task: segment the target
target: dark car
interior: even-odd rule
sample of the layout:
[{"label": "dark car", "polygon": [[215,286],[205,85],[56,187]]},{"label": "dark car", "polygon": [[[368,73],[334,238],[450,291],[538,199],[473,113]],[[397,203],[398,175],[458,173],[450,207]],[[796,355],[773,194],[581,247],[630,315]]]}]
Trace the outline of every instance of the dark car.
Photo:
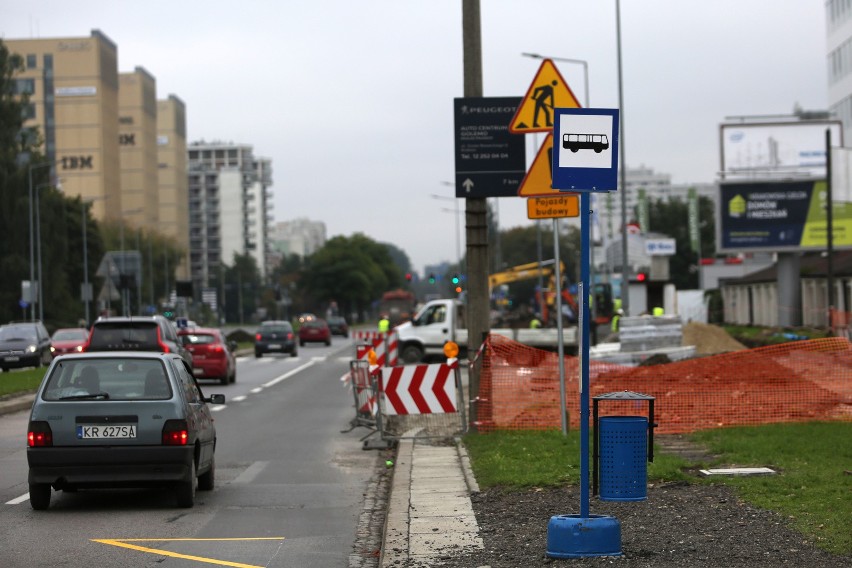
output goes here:
[{"label": "dark car", "polygon": [[205,397],[185,361],[178,354],[134,351],[118,351],[58,356],[47,371],[34,399],[28,426],[27,449],[29,495],[32,509],[47,510],[51,499],[51,489],[71,491],[93,487],[165,487],[176,492],[178,507],[194,506],[196,489],[213,490],[215,479],[216,430],[208,403],[225,404],[225,396],[220,394]]},{"label": "dark car", "polygon": [[167,353],[177,353],[192,367],[192,355],[184,346],[178,337],[176,329],[168,319],[162,316],[131,316],[127,317],[110,317],[100,318],[93,324],[87,344],[83,348],[83,352],[110,351],[155,351]]},{"label": "dark car", "polygon": [[45,327],[39,320],[30,322],[14,322],[0,326],[0,365],[4,373],[11,368],[36,367],[50,364],[52,357],[50,349],[51,343],[50,336]]},{"label": "dark car", "polygon": [[344,337],[348,337],[348,325],[344,317],[338,316],[332,316],[326,319],[328,324],[330,331],[332,335],[340,335]]},{"label": "dark car", "polygon": [[281,321],[275,320],[263,322],[257,330],[255,336],[255,356],[259,358],[266,353],[288,353],[295,358],[298,354],[298,350],[295,333],[292,324],[287,321]]},{"label": "dark car", "polygon": [[62,328],[56,330],[51,337],[51,343],[50,350],[53,357],[65,354],[82,352],[83,347],[88,340],[89,333],[87,329],[83,328]]},{"label": "dark car", "polygon": [[197,328],[183,328],[178,331],[178,336],[182,342],[192,355],[192,366],[194,375],[198,378],[207,378],[219,380],[223,384],[234,383],[236,379],[236,364],[234,354],[236,347],[236,342],[228,341],[221,330],[196,327]]},{"label": "dark car", "polygon": [[302,324],[299,330],[299,342],[302,347],[309,342],[324,342],[327,346],[331,345],[331,333],[328,325],[325,320],[317,318],[306,322]]}]

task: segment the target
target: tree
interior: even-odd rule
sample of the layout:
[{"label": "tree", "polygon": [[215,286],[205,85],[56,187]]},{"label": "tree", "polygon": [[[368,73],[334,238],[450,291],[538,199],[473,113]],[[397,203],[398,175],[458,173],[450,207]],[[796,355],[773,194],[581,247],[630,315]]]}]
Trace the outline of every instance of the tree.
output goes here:
[{"label": "tree", "polygon": [[[679,289],[695,289],[699,287],[698,277],[699,255],[692,250],[689,232],[688,213],[688,203],[680,198],[650,200],[649,209],[649,229],[675,239],[677,253],[669,258],[670,281]],[[699,197],[699,225],[701,257],[712,257],[715,253],[715,231],[713,202],[705,197]]]},{"label": "tree", "polygon": [[[26,92],[21,93],[14,76],[24,70],[23,60],[19,55],[10,53],[4,42],[0,39],[0,204],[0,273],[3,277],[0,281],[0,322],[21,318],[22,312],[18,302],[21,298],[21,281],[29,279],[29,224],[30,214],[29,204],[28,165],[43,161],[35,151],[36,137],[25,135],[29,132],[24,129],[24,111],[28,103],[28,96]],[[32,173],[40,174],[32,183],[41,183],[46,177],[44,167]]]},{"label": "tree", "polygon": [[260,273],[255,260],[249,253],[241,254],[235,253],[233,259],[233,265],[225,267],[224,272],[225,304],[224,308],[227,321],[243,323],[251,320],[256,311],[261,290],[261,280]]},{"label": "tree", "polygon": [[309,257],[303,277],[299,284],[300,291],[310,298],[312,309],[318,310],[331,300],[336,300],[343,313],[364,313],[366,309],[373,301],[378,300],[385,291],[400,286],[403,280],[401,270],[393,260],[387,245],[376,242],[361,233],[357,233],[350,237],[338,236],[331,239],[320,249]]}]

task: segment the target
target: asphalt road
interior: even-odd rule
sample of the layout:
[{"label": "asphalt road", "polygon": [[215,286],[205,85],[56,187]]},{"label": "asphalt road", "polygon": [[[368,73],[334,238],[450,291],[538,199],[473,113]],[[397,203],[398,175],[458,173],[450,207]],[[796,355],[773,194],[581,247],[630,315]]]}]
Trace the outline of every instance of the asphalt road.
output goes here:
[{"label": "asphalt road", "polygon": [[0,417],[0,567],[75,566],[103,567],[126,566],[185,567],[219,565],[234,566],[349,567],[366,488],[378,465],[378,453],[362,450],[363,429],[345,432],[355,412],[351,392],[339,381],[355,351],[350,340],[335,337],[332,347],[310,344],[300,349],[299,356],[240,357],[235,385],[201,384],[205,394],[225,393],[228,404],[213,408],[218,436],[216,486],[213,492],[199,492],[194,509],[177,509],[171,492],[160,490],[95,490],[72,493],[54,492],[49,511],[33,512],[27,499],[26,430],[28,411]]}]

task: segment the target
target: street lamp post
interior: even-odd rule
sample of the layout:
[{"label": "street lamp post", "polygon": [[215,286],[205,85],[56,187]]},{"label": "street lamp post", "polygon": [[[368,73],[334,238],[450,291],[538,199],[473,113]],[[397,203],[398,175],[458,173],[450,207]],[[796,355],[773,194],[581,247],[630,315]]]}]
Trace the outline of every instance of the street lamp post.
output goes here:
[{"label": "street lamp post", "polygon": [[[456,231],[456,241],[458,269],[463,272],[461,264],[462,260],[461,248],[460,225],[460,218],[459,199],[454,197],[448,197],[435,194],[431,194],[432,198],[443,200],[451,200],[455,203]],[[455,185],[451,182],[442,181],[441,184],[446,186],[455,187]]]},{"label": "street lamp post", "polygon": [[40,197],[41,189],[52,186],[51,182],[36,185],[35,191],[35,204],[36,234],[36,252],[38,292],[37,294],[38,300],[39,321],[44,321],[43,306],[43,290],[42,267],[41,244],[40,215]]},{"label": "street lamp post", "polygon": [[34,299],[35,261],[34,256],[35,240],[33,220],[34,216],[33,191],[33,182],[32,175],[34,170],[52,166],[52,163],[42,163],[40,164],[29,164],[28,169],[29,209],[29,230],[30,252],[29,264],[30,270],[30,320],[35,322],[35,303]]}]

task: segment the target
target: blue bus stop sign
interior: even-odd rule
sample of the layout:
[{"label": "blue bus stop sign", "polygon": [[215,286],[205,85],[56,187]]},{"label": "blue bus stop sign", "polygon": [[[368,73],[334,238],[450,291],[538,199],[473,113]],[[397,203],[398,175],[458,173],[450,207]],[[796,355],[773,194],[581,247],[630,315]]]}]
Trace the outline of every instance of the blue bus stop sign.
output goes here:
[{"label": "blue bus stop sign", "polygon": [[619,109],[556,108],[554,114],[554,144],[552,156],[552,187],[560,191],[581,192],[609,192],[617,190],[618,168]]}]

